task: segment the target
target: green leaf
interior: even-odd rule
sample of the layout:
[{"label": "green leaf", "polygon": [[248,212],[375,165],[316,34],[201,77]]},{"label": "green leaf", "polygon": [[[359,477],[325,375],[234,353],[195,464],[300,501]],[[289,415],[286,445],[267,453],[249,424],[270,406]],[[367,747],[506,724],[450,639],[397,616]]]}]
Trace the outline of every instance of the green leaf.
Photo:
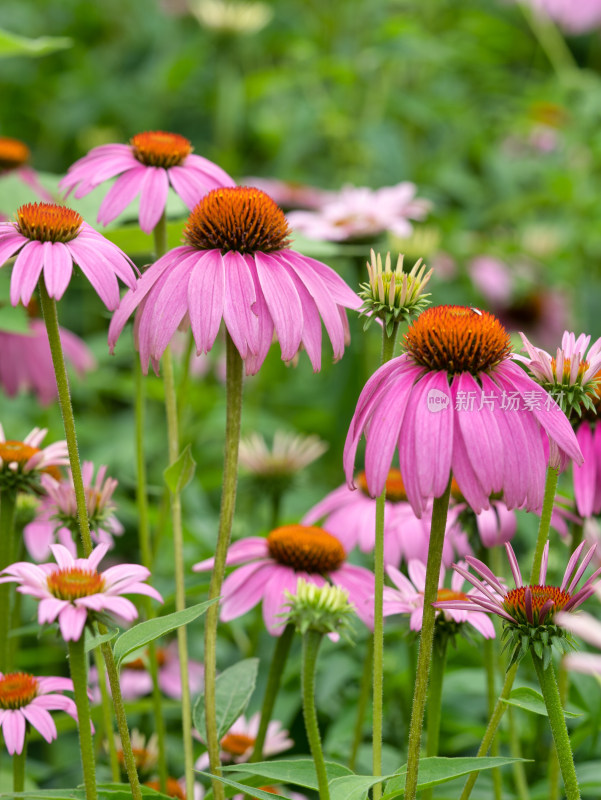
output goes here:
[{"label": "green leaf", "polygon": [[172,494],[180,493],[190,482],[194,475],[196,467],[196,463],[191,454],[191,448],[189,443],[176,461],[164,470],[164,477],[167,485]]},{"label": "green leaf", "polygon": [[213,599],[171,614],[142,622],[120,635],[114,646],[114,657],[119,667],[127,655],[162,636],[174,630],[195,620],[203,614],[218,599]]},{"label": "green leaf", "polygon": [[[250,658],[239,662],[226,669],[216,678],[217,731],[219,740],[223,737],[235,721],[245,710],[255,688],[259,662],[259,658]],[[204,740],[206,736],[204,701],[204,695],[199,695],[193,709],[193,719],[195,727]]]},{"label": "green leaf", "polygon": [[[273,782],[296,785],[311,789],[317,790],[318,786],[314,763],[312,759],[306,758],[229,765],[222,768],[226,772],[236,771],[260,777]],[[333,762],[326,762],[326,771],[330,782],[338,778],[353,775],[352,771],[347,767]]]},{"label": "green leaf", "polygon": [[[509,698],[502,700],[507,704],[544,716],[548,716],[546,706],[542,694],[529,687],[520,687],[513,690],[510,694]],[[564,709],[564,715],[568,717],[577,717],[582,716],[582,712],[577,712]]]},{"label": "green leaf", "polygon": [[279,798],[279,800],[286,800],[288,799],[279,794],[269,793],[258,788],[250,787],[227,778],[217,776],[207,772],[196,770],[196,772],[209,778],[215,779],[226,785],[242,791],[246,795],[256,798],[259,800],[273,800],[273,798]]},{"label": "green leaf", "polygon": [[112,641],[117,636],[119,632],[118,630],[112,630],[103,635],[98,634],[93,636],[86,630],[84,647],[84,651],[87,653],[103,643]]},{"label": "green leaf", "polygon": [[[420,759],[419,766],[418,790],[450,781],[475,771],[480,771],[508,765],[526,759],[497,757],[461,757],[453,758],[431,757]],[[405,764],[388,782],[385,788],[385,793],[381,800],[390,800],[404,795],[404,791],[407,768]]]},{"label": "green leaf", "polygon": [[36,57],[71,47],[74,41],[67,37],[39,37],[35,39],[31,39],[14,34],[0,28],[0,58],[16,56],[21,56]]},{"label": "green leaf", "polygon": [[377,776],[350,775],[337,778],[329,782],[330,800],[365,800],[368,790],[376,784],[381,783],[394,777],[390,775],[375,777]]}]

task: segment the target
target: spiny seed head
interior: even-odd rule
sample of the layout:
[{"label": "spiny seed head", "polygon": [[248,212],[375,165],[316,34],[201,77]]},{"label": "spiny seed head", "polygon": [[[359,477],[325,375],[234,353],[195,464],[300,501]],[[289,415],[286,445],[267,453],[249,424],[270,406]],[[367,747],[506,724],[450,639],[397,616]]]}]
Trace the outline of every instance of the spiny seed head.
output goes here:
[{"label": "spiny seed head", "polygon": [[325,575],[336,570],[344,563],[346,556],[345,550],[339,540],[322,529],[314,526],[294,525],[286,525],[273,530],[267,537],[268,550],[271,557],[279,563],[295,570],[316,574]]},{"label": "spiny seed head", "polygon": [[289,246],[291,232],[284,214],[271,198],[261,190],[251,187],[228,187],[215,189],[208,193],[191,212],[184,231],[184,237],[191,246],[201,250],[217,249],[224,253],[231,251],[247,254],[258,252],[269,253],[279,251]]},{"label": "spiny seed head", "polygon": [[0,709],[17,709],[28,705],[37,695],[39,685],[37,679],[33,676],[26,673],[21,672],[5,674],[0,678]]},{"label": "spiny seed head", "polygon": [[510,337],[496,317],[488,312],[468,307],[458,306],[436,306],[426,310],[411,324],[404,338],[406,349],[416,363],[434,371],[445,371],[450,374],[469,372],[475,375],[492,370],[502,361],[510,357],[511,349]]},{"label": "spiny seed head", "polygon": [[181,165],[193,149],[189,140],[178,134],[161,131],[149,131],[134,135],[129,141],[136,159],[145,165],[157,167],[168,168]]},{"label": "spiny seed head", "polygon": [[83,223],[83,218],[73,210],[61,205],[49,203],[29,203],[20,207],[17,212],[17,229],[24,236],[30,239],[45,242],[67,242],[76,238]]},{"label": "spiny seed head", "polygon": [[338,586],[327,584],[320,587],[299,577],[297,584],[296,593],[285,592],[288,610],[285,616],[288,622],[294,624],[297,630],[304,635],[309,629],[322,633],[344,633],[349,623],[348,617],[354,612],[353,606],[349,603],[347,591]]},{"label": "spiny seed head", "polygon": [[532,624],[544,624],[553,617],[556,612],[564,608],[571,599],[571,594],[557,587],[542,585],[534,586],[521,586],[509,591],[503,600],[503,605],[506,611],[518,622],[526,622]]}]

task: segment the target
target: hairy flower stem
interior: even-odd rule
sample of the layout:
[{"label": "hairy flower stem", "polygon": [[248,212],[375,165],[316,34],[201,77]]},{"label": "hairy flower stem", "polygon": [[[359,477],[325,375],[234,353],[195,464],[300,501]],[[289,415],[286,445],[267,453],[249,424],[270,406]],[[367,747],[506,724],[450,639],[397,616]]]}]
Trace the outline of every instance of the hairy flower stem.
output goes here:
[{"label": "hairy flower stem", "polygon": [[[509,669],[506,674],[504,685],[497,701],[494,711],[489,720],[489,722],[482,741],[477,753],[477,757],[483,757],[487,755],[491,746],[502,718],[508,706],[505,701],[509,696],[511,692],[519,664],[515,663]],[[477,779],[479,772],[473,772],[469,775],[459,800],[467,800],[470,796]]]},{"label": "hairy flower stem", "polygon": [[[549,755],[549,800],[559,800],[560,796],[560,787],[559,783],[560,769],[560,765],[556,747],[554,746]],[[562,656],[559,663],[559,671],[557,676],[557,680],[559,695],[562,707],[565,709],[569,691],[569,676],[564,664],[564,657]]]},{"label": "hairy flower stem", "polygon": [[97,800],[96,773],[96,766],[91,724],[90,706],[87,691],[87,663],[84,645],[85,640],[83,634],[78,641],[68,641],[69,667],[74,689],[74,697],[78,718],[78,727],[86,800]]},{"label": "hairy flower stem", "polygon": [[83,548],[84,557],[88,558],[93,548],[87,511],[85,492],[83,481],[72,405],[66,368],[60,336],[56,303],[48,294],[43,277],[41,277],[38,284],[41,307],[47,332],[57,384],[59,403],[62,415],[75,494],[79,527]]},{"label": "hairy flower stem", "polygon": [[567,800],[580,800],[580,792],[576,775],[571,746],[563,709],[558,689],[556,678],[552,662],[545,670],[542,660],[531,651],[533,662],[545,703],[558,757]]},{"label": "hairy flower stem", "polygon": [[[229,546],[236,498],[243,383],[243,362],[230,335],[226,332],[226,418],[223,480],[219,526],[209,593],[209,599],[219,598],[224,577],[227,552]],[[216,714],[215,684],[216,680],[216,649],[219,606],[216,602],[207,610],[205,629],[205,706],[207,741],[211,772],[220,777],[221,769]],[[216,780],[212,780],[214,800],[224,800],[225,794],[223,784]]]},{"label": "hairy flower stem", "polygon": [[23,792],[24,790],[26,769],[25,771],[26,762],[27,742],[27,736],[25,736],[22,752],[20,754],[16,753],[12,756],[13,772],[13,792]]},{"label": "hairy flower stem", "polygon": [[[192,733],[192,723],[188,660],[187,627],[183,625],[177,629],[178,650],[182,690],[182,724],[185,771],[186,794],[191,796],[194,783],[194,763]],[[170,501],[174,555],[175,577],[175,599],[176,611],[181,611],[186,608],[185,589],[185,578],[181,500],[179,491],[170,492]],[[168,434],[168,453],[170,465],[177,461],[179,454],[179,438],[176,393],[172,354],[169,345],[165,350],[162,361]]]},{"label": "hairy flower stem", "polygon": [[[447,654],[448,636],[443,633],[439,644],[435,643],[430,673],[429,689],[427,711],[427,731],[426,754],[427,758],[438,756],[442,704],[442,693]],[[428,788],[423,791],[422,800],[431,800],[433,795],[433,788]]]},{"label": "hairy flower stem", "polygon": [[558,480],[559,469],[549,466],[547,470],[542,509],[533,561],[532,569],[530,579],[530,583],[534,585],[538,584],[541,564],[544,548],[548,538],[551,518]]},{"label": "hairy flower stem", "polygon": [[111,775],[113,782],[118,783],[121,778],[121,772],[115,743],[113,725],[112,721],[113,717],[113,707],[107,686],[105,666],[102,653],[100,647],[95,647],[93,653],[98,676],[98,684],[101,695],[102,714],[104,731],[103,732],[106,739],[109,753],[109,760],[111,768]]},{"label": "hairy flower stem", "polygon": [[320,800],[329,800],[330,796],[329,791],[327,774],[323,755],[315,705],[315,678],[317,655],[323,634],[314,630],[309,629],[303,636],[302,653],[302,691],[303,713],[306,731],[315,767],[318,784],[318,791]]},{"label": "hairy flower stem", "polygon": [[451,485],[451,477],[443,495],[434,499],[426,573],[423,607],[423,616],[409,735],[406,782],[405,783],[405,800],[415,800],[417,789],[421,736],[428,688],[428,682],[431,665],[435,617],[435,610],[432,606],[438,595],[438,587]]},{"label": "hairy flower stem", "polygon": [[366,653],[364,657],[364,666],[360,685],[353,739],[348,766],[353,771],[355,770],[358,753],[363,737],[363,727],[371,688],[373,669],[373,635],[369,637]]},{"label": "hairy flower stem", "polygon": [[[5,489],[0,492],[0,572],[14,562],[14,519],[17,496],[17,491],[12,489]],[[8,672],[10,668],[11,643],[9,636],[11,621],[10,609],[11,587],[10,583],[2,583],[0,587],[0,630],[0,672]]]},{"label": "hairy flower stem", "polygon": [[[383,599],[384,577],[384,536],[386,488],[376,500],[375,538],[374,557],[375,589],[374,600],[373,670],[373,720],[372,724],[373,760],[372,769],[374,777],[382,774],[382,742],[383,720],[383,662],[384,640]],[[394,348],[398,330],[398,323],[394,323],[389,337],[384,324],[382,331],[381,365],[391,360],[394,354]],[[373,787],[372,794],[373,800],[379,800],[382,793],[382,784],[377,784]]]},{"label": "hairy flower stem", "polygon": [[271,717],[295,632],[295,625],[289,622],[276,642],[267,680],[265,692],[261,709],[261,717],[258,731],[250,761],[255,762],[261,761],[263,756],[263,749],[268,727]]}]

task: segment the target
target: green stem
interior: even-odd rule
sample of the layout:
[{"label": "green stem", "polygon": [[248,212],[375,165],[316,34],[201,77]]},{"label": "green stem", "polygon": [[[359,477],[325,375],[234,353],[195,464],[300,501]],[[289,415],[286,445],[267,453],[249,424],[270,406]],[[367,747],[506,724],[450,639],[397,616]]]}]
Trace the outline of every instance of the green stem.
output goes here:
[{"label": "green stem", "polygon": [[555,496],[558,481],[559,469],[549,466],[547,470],[542,509],[530,580],[530,584],[535,585],[539,584],[539,576],[543,553],[548,537]]},{"label": "green stem", "polygon": [[[373,710],[372,733],[372,755],[373,761],[372,770],[374,777],[382,774],[383,705],[383,663],[384,641],[383,600],[384,576],[384,539],[386,487],[376,500],[374,563],[375,584],[374,605],[373,665]],[[382,331],[381,365],[388,362],[393,356],[398,327],[398,323],[394,323],[389,337],[384,324]],[[382,784],[376,784],[372,791],[373,800],[379,800],[382,793]]]},{"label": "green stem", "polygon": [[363,727],[369,698],[371,691],[371,686],[373,670],[373,636],[370,636],[368,641],[367,650],[365,656],[357,706],[357,712],[352,746],[348,766],[353,771],[355,770],[358,753],[363,737]]},{"label": "green stem", "polygon": [[38,283],[41,307],[48,336],[55,373],[58,391],[59,403],[62,415],[75,493],[78,520],[84,555],[87,559],[93,549],[86,503],[85,491],[82,476],[74,418],[70,394],[68,378],[60,336],[56,303],[48,294],[43,277]]},{"label": "green stem", "polygon": [[[506,674],[504,685],[498,699],[493,713],[490,717],[489,722],[480,746],[477,753],[478,758],[486,756],[494,740],[498,727],[505,712],[508,706],[505,701],[509,696],[511,692],[517,671],[518,664],[516,663],[509,668]],[[467,780],[460,798],[460,800],[467,800],[470,796],[477,779],[479,772],[472,772]]]},{"label": "green stem", "polygon": [[[224,576],[227,551],[229,547],[236,497],[243,383],[243,362],[230,335],[226,332],[226,419],[223,482],[219,525],[214,562],[209,591],[209,600],[220,596]],[[208,749],[211,773],[221,776],[221,767],[219,753],[219,742],[216,719],[215,683],[216,679],[216,647],[219,610],[217,603],[209,607],[206,615],[205,632],[205,707]],[[213,780],[213,793],[216,800],[224,800],[225,795],[223,786],[218,780]]]},{"label": "green stem", "polygon": [[[489,718],[493,714],[497,696],[495,688],[495,639],[485,639],[483,643],[483,656],[486,674],[487,692],[487,702]],[[502,778],[500,769],[496,768],[491,771],[492,772],[494,796],[495,800],[502,800]],[[498,755],[498,740],[496,739],[492,742],[491,749],[491,755],[495,756]]]},{"label": "green stem", "polygon": [[[556,747],[554,746],[549,755],[549,800],[559,800],[560,794],[559,778],[560,772],[560,765]],[[569,676],[564,664],[563,656],[559,663],[559,671],[557,679],[559,695],[562,707],[565,708],[569,689]]]},{"label": "green stem", "polygon": [[104,735],[107,741],[112,780],[116,783],[120,782],[121,774],[115,741],[112,719],[112,711],[113,707],[107,686],[106,679],[106,673],[101,648],[97,646],[94,650],[94,658],[98,676],[98,683],[101,695]]},{"label": "green stem", "polygon": [[282,678],[294,636],[295,630],[295,625],[289,622],[276,642],[267,680],[261,711],[260,723],[252,755],[249,761],[254,762],[262,761],[263,749],[267,731]]},{"label": "green stem", "polygon": [[25,769],[26,763],[27,741],[27,734],[24,740],[22,752],[19,754],[15,753],[12,758],[13,768],[13,790],[15,793],[20,792],[24,792],[26,770]]},{"label": "green stem", "polygon": [[567,800],[580,800],[580,792],[576,775],[571,746],[554,670],[552,662],[545,670],[542,660],[531,651],[533,662],[545,703],[558,757]]},{"label": "green stem", "polygon": [[560,80],[570,74],[574,75],[578,73],[578,66],[563,36],[554,23],[546,14],[544,16],[526,2],[521,2],[520,6],[527,21],[538,42]]},{"label": "green stem", "polygon": [[405,790],[405,800],[415,800],[417,789],[421,736],[426,702],[431,661],[435,618],[435,610],[431,604],[437,600],[439,579],[451,486],[451,478],[443,495],[434,499],[425,583],[423,616],[409,736]]},{"label": "green stem", "polygon": [[[114,658],[112,649],[109,643],[105,642],[100,645],[107,670],[118,731],[120,736],[125,766],[132,794],[133,800],[142,800],[142,795],[135,760],[132,750],[128,726],[123,699],[120,686],[118,670]],[[105,632],[104,626],[99,626],[100,633]]]},{"label": "green stem", "polygon": [[[194,762],[192,732],[191,700],[190,695],[188,660],[187,628],[184,624],[177,629],[178,650],[182,690],[182,724],[185,770],[186,795],[191,795],[194,784]],[[176,611],[182,611],[186,608],[185,589],[185,574],[181,499],[179,491],[170,492],[176,592],[175,590]],[[175,463],[179,455],[179,438],[176,393],[171,347],[167,347],[162,360],[168,435],[169,464]]]},{"label": "green stem", "polygon": [[[448,636],[443,633],[438,647],[435,643],[430,673],[427,713],[427,733],[426,756],[433,757],[438,756],[442,703],[442,691],[447,654]],[[432,787],[424,790],[422,800],[431,800],[433,795]]]},{"label": "green stem", "polygon": [[[0,571],[4,569],[13,563],[14,540],[14,518],[17,496],[17,491],[12,489],[4,489],[0,494]],[[11,621],[10,606],[12,589],[10,583],[2,583],[0,587],[0,624],[0,672],[5,673],[10,670],[10,641],[9,637]]]},{"label": "green stem", "polygon": [[329,791],[327,774],[323,754],[315,704],[315,678],[317,654],[323,634],[313,630],[309,630],[303,635],[302,654],[302,690],[303,712],[307,736],[316,771],[320,800],[329,800],[330,796]]},{"label": "green stem", "polygon": [[577,523],[572,523],[571,527],[571,531],[572,535],[570,545],[570,552],[573,553],[581,543],[583,539],[583,522]]},{"label": "green stem", "polygon": [[77,710],[80,747],[84,782],[87,800],[97,800],[95,755],[92,734],[90,709],[87,691],[87,662],[84,647],[84,636],[82,635],[78,641],[68,641],[69,666],[74,689],[74,697]]},{"label": "green stem", "polygon": [[[143,566],[152,571],[153,562],[150,535],[147,486],[147,477],[144,448],[145,406],[144,378],[139,359],[135,359],[135,435],[136,457],[136,502],[138,514],[138,538]],[[158,766],[160,790],[165,793],[167,788],[166,734],[162,706],[162,697],[158,681],[158,666],[155,642],[151,642],[148,648],[149,670],[152,681],[152,698],[154,714],[154,725],[157,736],[158,754]],[[155,614],[149,597],[144,597],[145,619],[151,619]]]}]

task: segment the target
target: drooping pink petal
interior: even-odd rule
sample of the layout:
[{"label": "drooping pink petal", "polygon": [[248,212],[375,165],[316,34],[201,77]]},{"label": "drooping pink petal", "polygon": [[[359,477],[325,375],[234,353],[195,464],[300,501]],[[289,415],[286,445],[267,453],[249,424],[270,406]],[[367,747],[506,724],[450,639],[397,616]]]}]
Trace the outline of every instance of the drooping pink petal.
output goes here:
[{"label": "drooping pink petal", "polygon": [[593,514],[598,478],[597,474],[598,470],[597,465],[596,450],[592,430],[588,421],[583,421],[576,430],[576,435],[584,460],[582,465],[573,464],[573,474],[574,492],[578,513],[584,517],[589,517]]},{"label": "drooping pink petal", "polygon": [[301,572],[297,573],[288,567],[275,564],[271,567],[269,577],[264,586],[264,592],[262,606],[263,619],[268,630],[271,635],[280,635],[285,626],[285,619],[281,616],[286,610],[285,606],[286,600],[284,592],[287,591],[292,594],[296,594],[297,582],[299,577],[303,577],[310,582],[319,586],[326,582],[319,575],[305,575]]},{"label": "drooping pink petal", "polygon": [[240,616],[259,603],[264,596],[266,588],[275,567],[271,562],[256,562],[242,566],[225,579],[222,589],[221,619],[225,622]]},{"label": "drooping pink petal", "polygon": [[252,310],[256,297],[253,278],[248,263],[240,253],[230,251],[223,255],[225,282],[225,289],[223,318],[228,331],[242,358],[246,358],[248,354],[256,353],[258,344],[258,323],[256,315]]},{"label": "drooping pink petal", "polygon": [[221,254],[217,249],[198,254],[196,262],[191,271],[188,283],[188,308],[191,326],[198,353],[207,353],[212,348],[220,326],[224,310],[225,286],[225,277],[224,264]]},{"label": "drooping pink petal", "polygon": [[293,281],[280,264],[278,259],[271,255],[257,252],[254,256],[257,273],[263,294],[281,347],[282,357],[285,361],[291,360],[296,354],[300,345],[303,327],[303,319],[301,303]]},{"label": "drooping pink petal", "polygon": [[26,721],[20,710],[6,709],[2,721],[2,730],[9,755],[21,754],[24,746]]},{"label": "drooping pink petal", "polygon": [[57,738],[57,733],[55,724],[50,714],[44,709],[30,704],[21,708],[21,713],[25,718],[42,736],[48,743]]},{"label": "drooping pink petal", "polygon": [[27,243],[18,254],[12,269],[10,289],[10,295],[11,305],[16,306],[20,300],[24,306],[28,305],[39,280],[43,267],[43,259],[41,258],[42,242],[35,240]]},{"label": "drooping pink petal", "polygon": [[107,193],[100,206],[97,217],[97,221],[103,225],[107,225],[119,216],[129,204],[133,201],[140,191],[145,170],[144,166],[140,164],[136,167],[134,167],[121,174]]},{"label": "drooping pink petal", "polygon": [[81,638],[87,619],[87,611],[84,607],[79,607],[69,604],[59,613],[59,625],[62,637],[67,641],[77,641]]},{"label": "drooping pink petal", "polygon": [[146,166],[142,182],[140,193],[139,218],[140,228],[146,233],[151,233],[157,224],[166,207],[169,185],[166,169],[159,167]]},{"label": "drooping pink petal", "polygon": [[61,299],[68,285],[71,278],[73,268],[73,264],[71,256],[65,245],[61,242],[43,242],[42,247],[43,251],[44,269],[44,280],[49,296],[57,300]]}]

